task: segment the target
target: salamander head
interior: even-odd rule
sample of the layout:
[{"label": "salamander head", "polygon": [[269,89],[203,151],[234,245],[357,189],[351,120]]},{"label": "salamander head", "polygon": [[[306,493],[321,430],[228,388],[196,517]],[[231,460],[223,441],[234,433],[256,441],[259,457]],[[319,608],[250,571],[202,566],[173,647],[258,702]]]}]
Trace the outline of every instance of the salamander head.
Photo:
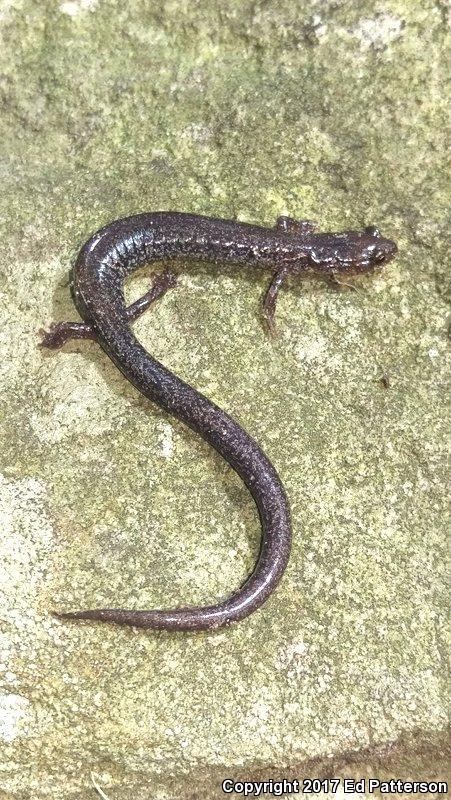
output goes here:
[{"label": "salamander head", "polygon": [[352,231],[341,233],[327,233],[317,236],[317,241],[309,250],[309,261],[315,271],[326,273],[358,274],[370,271],[382,266],[393,258],[397,251],[397,245],[391,240],[382,238],[379,231],[375,226],[368,226],[362,232]]}]

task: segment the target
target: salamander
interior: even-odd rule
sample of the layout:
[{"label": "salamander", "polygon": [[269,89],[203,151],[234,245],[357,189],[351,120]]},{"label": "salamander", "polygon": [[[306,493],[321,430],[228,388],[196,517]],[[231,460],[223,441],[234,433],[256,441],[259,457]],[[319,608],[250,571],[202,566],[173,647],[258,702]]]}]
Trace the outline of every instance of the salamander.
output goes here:
[{"label": "salamander", "polygon": [[285,491],[275,468],[259,446],[232,417],[157,361],[140,343],[132,332],[131,323],[177,282],[169,268],[156,278],[151,288],[144,296],[127,308],[123,293],[124,280],[145,263],[171,260],[185,263],[189,260],[228,264],[271,271],[272,277],[263,302],[263,312],[270,333],[275,333],[274,317],[278,292],[288,277],[315,274],[335,279],[345,275],[369,272],[389,261],[397,251],[396,243],[383,237],[374,225],[359,231],[316,233],[313,221],[279,217],[274,228],[177,212],[152,212],[119,219],[98,230],[81,249],[71,275],[71,291],[75,305],[84,322],[59,322],[43,332],[42,347],[57,349],[70,339],[93,338],[124,375],[142,394],[200,434],[235,470],[248,488],[257,506],[262,528],[261,548],[255,568],[243,585],[224,601],[208,606],[163,610],[93,609],[56,613],[59,618],[103,621],[146,628],[186,631],[209,630],[243,619],[261,606],[277,586],[288,563],[292,535],[289,506]]}]

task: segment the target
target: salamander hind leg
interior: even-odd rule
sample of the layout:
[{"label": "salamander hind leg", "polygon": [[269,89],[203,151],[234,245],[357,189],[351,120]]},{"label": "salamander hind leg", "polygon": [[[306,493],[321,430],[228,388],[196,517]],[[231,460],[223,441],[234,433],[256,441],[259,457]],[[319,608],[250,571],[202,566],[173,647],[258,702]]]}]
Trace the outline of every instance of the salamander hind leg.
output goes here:
[{"label": "salamander hind leg", "polygon": [[[68,341],[75,339],[89,339],[96,340],[96,335],[94,329],[88,323],[74,322],[62,322],[51,324],[48,330],[41,329],[39,332],[42,337],[38,347],[53,349],[59,349]],[[150,290],[126,309],[128,322],[133,322],[153,303],[164,295],[168,290],[176,285],[177,280],[175,275],[171,271],[167,270],[156,278]]]},{"label": "salamander hind leg", "polygon": [[175,287],[177,282],[176,275],[169,270],[167,270],[155,279],[150,290],[127,308],[127,317],[129,322],[135,321],[150,305],[163,296],[171,288]]},{"label": "salamander hind leg", "polygon": [[59,349],[68,341],[72,339],[95,339],[95,335],[91,326],[85,323],[75,322],[62,322],[60,323],[52,323],[48,330],[40,329],[39,332],[42,338],[38,346],[42,348],[55,349]]},{"label": "salamander hind leg", "polygon": [[299,236],[311,234],[317,227],[317,222],[310,220],[299,220],[286,216],[279,216],[276,221],[275,228],[280,231]]}]

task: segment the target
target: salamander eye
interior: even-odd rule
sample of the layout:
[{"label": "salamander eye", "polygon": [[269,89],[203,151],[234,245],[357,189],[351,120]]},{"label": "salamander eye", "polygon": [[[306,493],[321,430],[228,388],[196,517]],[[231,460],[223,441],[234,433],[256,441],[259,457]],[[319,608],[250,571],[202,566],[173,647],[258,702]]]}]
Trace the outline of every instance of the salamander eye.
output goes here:
[{"label": "salamander eye", "polygon": [[380,237],[381,235],[379,229],[375,226],[368,226],[364,228],[365,233],[366,233],[375,237]]}]

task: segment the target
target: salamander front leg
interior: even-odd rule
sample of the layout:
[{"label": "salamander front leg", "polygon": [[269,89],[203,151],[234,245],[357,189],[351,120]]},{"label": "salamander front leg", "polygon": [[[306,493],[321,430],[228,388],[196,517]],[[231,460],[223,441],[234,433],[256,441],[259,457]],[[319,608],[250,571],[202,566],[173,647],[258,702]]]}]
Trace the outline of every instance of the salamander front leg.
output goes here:
[{"label": "salamander front leg", "polygon": [[[67,341],[74,339],[89,339],[96,340],[96,335],[91,325],[79,322],[63,322],[50,325],[49,331],[42,329],[38,332],[43,336],[39,346],[40,347],[52,349],[58,349],[64,345]],[[150,290],[126,309],[127,318],[130,323],[136,320],[153,303],[164,295],[168,290],[176,285],[177,281],[176,276],[168,270],[156,278]]]},{"label": "salamander front leg", "polygon": [[317,227],[317,222],[310,220],[299,220],[286,216],[279,216],[276,221],[275,228],[280,231],[300,236],[311,234]]},{"label": "salamander front leg", "polygon": [[283,283],[291,271],[288,266],[281,267],[274,275],[263,300],[263,312],[268,329],[271,335],[276,335],[276,331],[274,319],[278,294]]}]

